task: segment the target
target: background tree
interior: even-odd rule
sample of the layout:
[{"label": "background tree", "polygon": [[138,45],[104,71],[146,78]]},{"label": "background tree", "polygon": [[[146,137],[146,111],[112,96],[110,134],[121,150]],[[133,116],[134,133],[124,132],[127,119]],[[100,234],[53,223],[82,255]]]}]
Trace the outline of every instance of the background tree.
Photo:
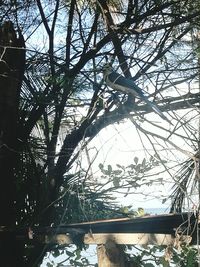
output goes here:
[{"label": "background tree", "polygon": [[[51,1],[45,2],[38,1],[13,1],[9,3],[1,3],[2,16],[1,23],[12,21],[16,31],[22,32],[25,38],[26,48],[26,59],[25,72],[19,98],[14,101],[14,109],[19,111],[15,141],[16,148],[13,155],[17,159],[11,167],[16,180],[14,185],[12,178],[3,178],[9,183],[3,188],[5,197],[3,204],[11,194],[10,189],[15,187],[15,201],[11,198],[11,203],[15,203],[16,216],[15,221],[21,226],[58,224],[64,222],[77,221],[74,211],[81,201],[73,192],[78,192],[86,198],[94,209],[103,205],[100,201],[101,197],[88,186],[87,175],[79,171],[75,173],[73,167],[79,155],[91,140],[106,126],[129,119],[142,135],[146,137],[152,145],[158,158],[164,162],[157,150],[167,145],[169,149],[174,148],[186,154],[187,147],[180,148],[176,146],[175,138],[181,138],[186,147],[191,139],[193,146],[192,151],[197,151],[198,138],[188,122],[194,122],[198,115],[199,99],[199,92],[192,87],[198,76],[197,56],[188,42],[188,37],[192,27],[196,26],[199,18],[199,8],[195,2],[185,1],[178,2],[174,1],[121,1],[117,6],[111,1],[100,0],[95,2],[85,1]],[[112,61],[114,68],[133,80],[150,94],[152,98],[175,126],[162,126],[160,119],[155,115],[153,120],[147,115],[152,112],[147,105],[129,96],[113,92],[103,84],[102,75],[99,71],[107,61]],[[32,255],[27,256],[26,266],[33,266],[42,251],[40,247],[36,247]],[[9,114],[7,110],[1,117],[0,121],[9,121]],[[7,45],[1,42],[1,59]],[[9,42],[14,52],[18,51],[13,44]],[[8,149],[1,152],[3,156],[8,153]],[[2,144],[10,144],[5,139]],[[17,91],[17,84],[12,92]],[[80,215],[80,220],[87,219]],[[196,113],[189,112],[196,109]],[[184,86],[187,80],[188,87]],[[21,66],[23,59],[19,60]],[[14,207],[8,207],[8,211]],[[185,108],[187,112],[182,113]]]}]

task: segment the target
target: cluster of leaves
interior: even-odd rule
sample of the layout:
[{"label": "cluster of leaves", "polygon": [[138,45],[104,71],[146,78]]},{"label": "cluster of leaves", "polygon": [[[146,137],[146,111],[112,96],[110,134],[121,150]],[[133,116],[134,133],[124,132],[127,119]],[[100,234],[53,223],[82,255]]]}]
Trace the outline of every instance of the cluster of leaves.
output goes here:
[{"label": "cluster of leaves", "polygon": [[45,263],[47,267],[53,267],[56,265],[57,267],[60,266],[64,266],[64,264],[70,264],[70,266],[77,266],[84,267],[95,266],[97,265],[92,265],[86,257],[82,255],[82,251],[78,248],[75,249],[74,247],[70,246],[64,248],[66,249],[64,250],[58,247],[53,249],[50,254],[48,252],[44,259]]},{"label": "cluster of leaves", "polygon": [[[136,247],[134,248],[134,252],[138,251],[139,252],[133,254],[129,254],[129,260],[130,262],[134,262],[134,266],[141,267],[152,267],[156,266],[165,267],[170,267],[174,266],[179,267],[197,267],[198,265],[198,249],[194,247],[186,245],[187,244],[182,244],[180,249],[178,250],[171,246],[168,247],[164,246],[149,246],[146,248],[140,249],[142,248]],[[133,250],[133,247],[129,246],[127,250]]]},{"label": "cluster of leaves", "polygon": [[[153,157],[149,160],[143,159],[141,164],[136,156],[132,164],[126,167],[119,164],[116,169],[99,165],[102,172],[101,182],[95,183],[95,189],[91,191],[91,182],[83,172],[79,175],[73,174],[70,180],[66,175],[70,170],[85,146],[105,127],[128,118],[138,130],[146,136],[154,149],[155,138],[160,147],[162,141],[165,145],[173,136],[180,137],[188,143],[188,136],[192,136],[193,129],[185,126],[186,122],[191,120],[186,115],[182,122],[180,116],[174,112],[178,109],[194,109],[199,107],[199,94],[188,85],[188,90],[185,95],[178,87],[183,85],[186,80],[190,84],[199,76],[198,53],[194,53],[189,43],[181,40],[191,32],[191,25],[196,27],[199,22],[199,5],[194,1],[145,1],[119,1],[119,5],[114,1],[99,0],[95,4],[91,1],[19,1],[1,1],[1,23],[5,20],[12,20],[19,35],[21,29],[26,39],[27,59],[23,84],[20,94],[20,98],[16,100],[16,106],[20,102],[17,135],[18,145],[16,151],[20,154],[14,166],[17,190],[16,209],[16,222],[22,226],[28,224],[46,224],[84,220],[100,217],[113,216],[115,208],[109,209],[108,204],[113,203],[109,192],[115,192],[123,187],[127,194],[131,188],[138,189],[145,185],[150,186],[155,180],[147,178],[146,174],[153,168],[158,166],[160,159]],[[120,71],[127,77],[132,77],[131,72],[134,72],[133,80],[152,94],[153,98],[159,105],[162,111],[170,111],[170,116],[178,123],[171,131],[148,120],[143,116],[152,111],[147,105],[132,101],[128,103],[129,97],[115,94],[102,85],[102,75],[96,72],[108,60],[113,60],[113,66]],[[149,125],[156,127],[155,132],[149,131]],[[184,137],[178,130],[185,127]],[[142,116],[142,120],[134,119]],[[60,142],[60,150],[56,150]],[[181,47],[184,53],[179,53]],[[192,142],[197,143],[197,137]],[[162,183],[162,178],[156,181]],[[160,130],[165,133],[159,135]],[[102,99],[103,104],[98,100]]]},{"label": "cluster of leaves", "polygon": [[[178,250],[172,246],[148,246],[142,248],[138,246],[124,246],[124,250],[126,253],[127,263],[132,264],[137,267],[153,267],[157,266],[164,267],[198,267],[198,249],[192,246],[182,244]],[[78,248],[74,248],[71,246],[67,246],[64,250],[58,247],[53,250],[51,255],[48,253],[45,258],[46,265],[50,267],[57,266],[61,266],[65,263],[69,263],[73,266],[97,266],[97,264],[90,263],[90,259],[86,258],[83,254],[83,251]],[[87,245],[85,253],[91,249]],[[91,261],[94,262],[94,257]]]},{"label": "cluster of leaves", "polygon": [[[124,166],[120,164],[116,164],[117,169],[115,169],[110,165],[109,165],[105,168],[104,164],[100,164],[99,167],[103,175],[102,174],[101,178],[111,182],[115,188],[119,189],[121,187],[130,189],[131,187],[135,189],[139,188],[144,185],[149,186],[156,182],[154,178],[151,180],[149,176],[149,172],[154,170],[154,169],[160,165],[160,160],[157,156],[156,153],[153,157],[152,155],[149,159],[144,158],[140,163],[138,157],[134,157],[133,162],[133,163],[127,166]],[[159,178],[157,182],[162,183],[162,178]]]}]

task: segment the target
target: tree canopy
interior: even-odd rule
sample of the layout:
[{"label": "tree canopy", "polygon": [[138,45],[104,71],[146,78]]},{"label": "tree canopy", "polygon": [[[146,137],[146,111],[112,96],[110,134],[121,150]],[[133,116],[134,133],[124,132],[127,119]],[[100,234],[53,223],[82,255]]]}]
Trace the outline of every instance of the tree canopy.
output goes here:
[{"label": "tree canopy", "polygon": [[[89,217],[93,217],[95,208],[102,211],[102,216],[106,216],[102,207],[106,208],[106,204],[102,203],[103,191],[94,191],[87,179],[87,173],[80,170],[74,172],[73,166],[82,151],[101,130],[110,125],[129,120],[142,136],[150,142],[158,161],[165,164],[158,151],[166,147],[171,158],[174,148],[188,158],[187,164],[182,167],[180,175],[173,176],[170,169],[166,169],[168,173],[180,187],[174,189],[177,194],[173,204],[173,210],[181,210],[189,180],[185,181],[184,168],[198,163],[199,140],[197,123],[199,114],[199,6],[198,1],[151,0],[147,1],[108,1],[104,0],[94,1],[59,0],[53,1],[30,0],[22,1],[1,1],[0,72],[2,77],[6,74],[19,69],[17,92],[12,91],[5,96],[2,89],[0,99],[11,99],[15,105],[11,118],[15,113],[17,125],[15,126],[16,132],[9,140],[1,140],[1,155],[12,150],[12,172],[7,174],[13,176],[15,181],[10,194],[15,190],[14,199],[15,221],[20,226],[36,224],[43,225],[57,224],[64,221],[85,220],[79,204],[81,199],[76,196],[77,191],[88,204]],[[105,85],[102,74],[102,67],[107,62],[111,63],[114,69],[133,81],[150,95],[150,100],[155,102],[173,125],[166,124],[159,116],[149,116],[152,111],[148,105],[128,95],[113,91]],[[13,51],[16,62],[7,64],[10,69],[6,69],[7,55],[9,49]],[[1,117],[4,116],[5,124],[9,122],[9,109],[1,110]],[[141,168],[146,169],[154,161],[146,161]],[[0,87],[4,86],[6,78],[1,78]],[[114,172],[115,180],[114,187],[120,186]],[[21,50],[21,57],[18,61],[17,54]],[[6,165],[2,166],[0,170],[3,174]],[[180,139],[183,145],[177,145]],[[109,175],[114,171],[108,169]],[[7,74],[6,83],[10,78]],[[130,187],[137,184],[129,183]],[[15,43],[12,38],[18,38]],[[7,131],[1,126],[1,131]],[[138,171],[133,166],[132,171]],[[24,62],[24,53],[27,54]],[[9,183],[14,181],[9,179]]]}]

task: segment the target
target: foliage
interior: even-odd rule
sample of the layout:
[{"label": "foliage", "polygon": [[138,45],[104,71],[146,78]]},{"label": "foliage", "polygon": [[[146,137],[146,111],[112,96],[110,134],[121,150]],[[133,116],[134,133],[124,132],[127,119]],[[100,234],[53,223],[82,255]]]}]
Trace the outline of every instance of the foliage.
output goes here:
[{"label": "foliage", "polygon": [[[197,267],[198,265],[198,252],[197,248],[192,247],[185,244],[182,244],[181,248],[177,249],[172,246],[167,247],[165,246],[149,246],[142,249],[141,248],[136,246],[134,250],[134,254],[132,255],[130,254],[129,258],[130,262],[134,262],[135,265],[139,267],[151,267],[155,266],[166,267],[174,266],[179,267],[186,267],[184,266]],[[131,245],[128,249],[132,250],[132,249]]]},{"label": "foliage", "polygon": [[[21,19],[22,10],[17,15],[18,20],[27,30],[31,34],[28,43],[26,72],[20,100],[19,138],[23,143],[20,149],[24,150],[23,157],[31,158],[32,170],[28,164],[26,179],[17,174],[18,183],[22,189],[18,194],[22,199],[18,203],[26,202],[31,206],[26,208],[32,211],[34,217],[45,210],[50,211],[46,207],[53,207],[52,203],[59,198],[61,185],[68,182],[67,173],[76,159],[80,156],[82,149],[100,130],[110,124],[128,117],[141,132],[149,137],[157,138],[156,134],[145,129],[146,118],[144,114],[149,112],[148,107],[138,104],[131,107],[126,105],[128,97],[120,96],[114,96],[102,83],[102,76],[97,73],[108,55],[110,59],[114,59],[114,66],[119,65],[124,73],[124,75],[128,75],[128,69],[135,71],[134,79],[148,89],[150,82],[156,87],[150,92],[161,105],[161,109],[166,110],[174,110],[180,106],[191,107],[192,103],[188,106],[188,101],[179,102],[179,97],[171,98],[167,96],[172,79],[175,85],[182,84],[186,77],[191,83],[196,75],[196,68],[191,69],[196,63],[188,45],[181,42],[181,38],[189,32],[191,19],[198,17],[196,13],[188,14],[179,21],[176,17],[169,16],[167,12],[173,6],[171,2],[150,3],[146,6],[142,3],[128,6],[124,5],[119,12],[127,11],[127,17],[121,13],[115,15],[115,11],[111,11],[112,20],[101,10],[106,10],[106,2],[102,1],[99,5],[93,7],[88,11],[89,3],[85,2],[78,4],[74,1],[70,2],[51,4],[47,7],[38,0],[35,7],[28,6],[29,14],[40,19],[28,29]],[[41,31],[43,37],[37,41],[41,42],[44,37],[50,41],[37,47],[33,40],[39,36]],[[141,166],[135,162],[130,168],[130,172],[138,173],[145,163],[145,159]],[[114,187],[121,183],[116,173],[113,179]],[[180,45],[189,52],[181,54],[176,53]],[[174,32],[173,28],[176,24],[180,25],[179,32]],[[19,157],[17,172],[20,172],[22,162]],[[111,25],[120,21],[114,33]],[[135,181],[129,181],[130,185],[136,187],[140,185]],[[156,28],[154,16],[157,16],[160,26]],[[19,214],[19,217],[26,221],[27,214]],[[178,127],[173,130],[173,135],[179,134]],[[24,187],[29,189],[28,201],[26,201],[27,190],[23,189]],[[175,13],[180,12],[175,4]],[[63,16],[66,23],[60,24]],[[159,126],[158,128],[161,132],[166,130]],[[161,10],[161,15],[157,11],[158,5]],[[44,25],[46,32],[41,28],[40,24]],[[197,104],[198,99],[194,93],[194,98]],[[163,142],[168,142],[169,138],[165,138]],[[149,42],[156,45],[149,47]],[[175,74],[178,67],[179,76]],[[130,50],[125,49],[133,44]],[[101,26],[102,30],[95,31]],[[92,17],[96,10],[96,17]],[[135,118],[136,114],[141,122]],[[34,183],[35,190],[31,190]],[[131,10],[136,13],[132,16]],[[178,91],[175,86],[174,93]],[[58,144],[61,148],[57,151]],[[89,20],[83,20],[87,16]],[[113,172],[109,168],[107,172]],[[119,44],[122,50],[118,49]],[[79,143],[83,139],[83,144]]]},{"label": "foliage", "polygon": [[[50,258],[50,253],[48,256],[48,253],[44,259],[46,265],[50,267],[52,266],[52,267],[56,265],[57,266],[61,266],[66,263],[68,264],[69,262],[70,266],[96,266],[94,265],[89,263],[89,260],[84,256],[80,254],[82,254],[80,249],[75,249],[72,247],[66,247],[65,250],[57,248],[53,248],[55,249],[51,252],[53,257]],[[60,260],[58,258],[60,257]],[[61,257],[59,256],[63,256]]]},{"label": "foliage", "polygon": [[[198,30],[199,24],[199,5],[194,1],[152,1],[119,1],[120,5],[114,5],[115,1],[100,0],[96,2],[88,1],[17,1],[1,2],[1,23],[10,19],[14,24],[17,35],[23,34],[26,42],[26,60],[25,73],[19,99],[15,102],[19,110],[17,124],[17,137],[15,141],[16,161],[14,168],[16,191],[15,207],[17,224],[22,227],[28,225],[47,225],[86,220],[114,215],[116,204],[108,192],[116,192],[123,186],[127,195],[131,188],[139,189],[144,185],[163,182],[163,180],[148,179],[147,173],[161,164],[179,186],[179,181],[167,167],[166,159],[177,158],[177,151],[185,155],[190,154],[193,160],[199,148],[197,130],[195,124],[199,114],[199,93],[195,86],[199,76],[198,55],[199,44],[197,34],[191,31],[191,26]],[[126,167],[119,164],[116,169],[109,166],[100,165],[101,181],[94,181],[88,171],[83,168],[84,150],[99,133],[106,127],[129,119],[135,129],[136,128],[142,140],[148,140],[154,151],[150,159],[144,158],[141,163],[136,155],[132,164]],[[164,125],[156,115],[151,120],[148,115],[151,111],[148,106],[127,95],[111,91],[104,83],[101,71],[103,64],[112,61],[114,69],[133,80],[150,94],[151,100],[156,102],[169,119],[173,122],[174,126]],[[168,154],[164,156],[159,151],[165,148]],[[180,148],[176,145],[180,139],[183,144]],[[98,210],[98,216],[94,216]]]},{"label": "foliage", "polygon": [[[125,166],[118,164],[116,165],[117,169],[113,169],[111,165],[108,165],[106,169],[105,168],[103,164],[100,164],[99,167],[103,175],[101,178],[110,181],[112,181],[114,187],[118,188],[117,189],[121,188],[125,188],[129,191],[132,187],[133,188],[137,189],[144,185],[150,186],[153,182],[153,181],[156,182],[154,178],[154,180],[149,179],[149,177],[148,173],[157,167],[160,163],[159,159],[155,156],[152,156],[148,159],[144,158],[141,163],[139,163],[139,159],[138,157],[134,157],[133,162],[134,163],[127,166]],[[158,183],[162,183],[162,179],[159,179]],[[111,186],[108,187],[111,188]]]},{"label": "foliage", "polygon": [[[156,266],[165,267],[174,267],[172,266],[181,267],[186,267],[184,266],[193,267],[198,267],[198,250],[197,248],[183,243],[178,249],[172,246],[159,246],[153,245],[155,246],[150,245],[146,247],[134,246],[123,246],[126,253],[127,258],[127,262],[132,263],[138,267],[152,267]],[[49,266],[60,266],[59,264],[63,263],[67,264],[69,263],[73,266],[96,266],[95,264],[88,261],[83,253],[80,249],[74,249],[73,247],[67,246],[64,251],[62,248],[54,248],[53,255],[47,254],[44,260],[46,264],[49,264]],[[88,248],[87,246],[85,253],[87,253]],[[59,256],[61,260],[57,260]],[[93,262],[95,260],[93,257]]]}]

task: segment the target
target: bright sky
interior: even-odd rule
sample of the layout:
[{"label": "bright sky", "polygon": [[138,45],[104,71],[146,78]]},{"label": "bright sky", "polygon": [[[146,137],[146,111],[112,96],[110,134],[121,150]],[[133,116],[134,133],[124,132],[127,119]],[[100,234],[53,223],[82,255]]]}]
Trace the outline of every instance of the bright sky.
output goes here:
[{"label": "bright sky", "polygon": [[[100,175],[100,173],[96,173],[99,163],[103,163],[105,167],[110,164],[114,169],[117,163],[126,166],[134,162],[134,157],[138,157],[140,162],[145,158],[148,160],[150,156],[155,154],[152,147],[145,137],[142,138],[142,144],[135,126],[129,121],[126,122],[109,126],[102,130],[94,140],[89,145],[90,149],[90,161],[92,161],[97,151],[100,151],[96,157],[92,165],[92,171],[94,175]],[[162,199],[169,196],[169,192],[173,184],[173,177],[176,169],[172,168],[169,171],[159,175],[155,179],[159,177],[164,178],[165,182],[163,185],[158,186],[158,184],[142,188],[142,193],[152,195],[148,198],[140,194],[128,194],[126,198],[117,196],[119,201],[122,205],[132,205],[136,208],[141,206],[144,208],[164,208],[170,206],[170,201],[162,205]],[[160,140],[156,146],[163,160],[169,161],[169,166],[179,165],[182,160],[188,156],[170,145],[168,150],[164,151],[163,144]],[[174,135],[171,139],[172,142],[181,149],[184,149],[186,153],[193,152],[193,148],[191,146],[191,142],[186,143],[181,136]],[[171,131],[178,126],[172,126],[165,122],[161,122],[160,117],[158,121],[158,116],[153,114],[149,114],[148,117],[151,121],[157,121],[157,124],[162,126]],[[191,114],[187,111],[183,111],[182,114],[186,113],[188,117],[191,116],[190,123],[196,127],[197,120],[194,116],[195,112]],[[153,127],[147,126],[148,131],[154,131],[160,135],[162,131]],[[181,135],[186,135],[181,126],[177,132]],[[156,172],[164,168],[160,167],[156,169]],[[169,133],[164,133],[167,137]],[[156,197],[152,197],[153,194]],[[145,146],[144,150],[143,144]]]},{"label": "bright sky", "polygon": [[[150,157],[144,149],[136,129],[134,125],[128,121],[127,122],[118,124],[119,125],[110,126],[102,130],[98,136],[91,142],[89,146],[93,148],[93,152],[99,149],[100,153],[99,152],[92,166],[93,174],[97,170],[99,163],[103,163],[105,166],[109,164],[115,168],[117,163],[118,164],[126,166],[134,162],[134,157],[138,157],[140,162],[144,158],[148,159]],[[141,206],[145,208],[161,208],[161,200],[159,200],[160,195],[166,194],[167,192],[166,186],[154,187],[153,185],[150,189],[146,187],[142,188],[143,192],[149,193],[153,191],[155,193],[157,192],[158,199],[150,197],[148,200],[140,194],[128,194],[125,198],[121,196],[117,196],[119,201],[122,205],[132,205],[136,208]],[[154,154],[154,152],[150,146],[146,144],[146,148],[148,149],[149,153]],[[92,150],[90,156],[91,161],[94,156],[92,156]],[[100,175],[100,173],[96,173],[96,175]]]}]

